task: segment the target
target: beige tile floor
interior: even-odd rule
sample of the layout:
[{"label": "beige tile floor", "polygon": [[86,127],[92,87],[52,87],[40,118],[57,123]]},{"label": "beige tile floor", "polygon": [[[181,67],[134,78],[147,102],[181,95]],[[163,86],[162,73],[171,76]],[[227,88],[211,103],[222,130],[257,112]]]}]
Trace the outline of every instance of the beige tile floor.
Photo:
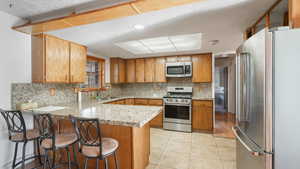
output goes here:
[{"label": "beige tile floor", "polygon": [[150,163],[147,169],[236,169],[235,162],[236,158],[235,151],[235,140],[230,139],[218,138],[210,134],[194,133],[183,133],[179,132],[167,131],[159,129],[151,129],[151,146]]}]

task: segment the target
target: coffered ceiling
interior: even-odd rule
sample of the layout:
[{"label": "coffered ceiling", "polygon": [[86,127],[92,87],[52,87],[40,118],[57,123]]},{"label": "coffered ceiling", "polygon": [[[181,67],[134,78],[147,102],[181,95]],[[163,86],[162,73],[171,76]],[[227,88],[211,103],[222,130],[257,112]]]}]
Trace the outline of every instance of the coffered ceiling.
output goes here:
[{"label": "coffered ceiling", "polygon": [[[213,52],[214,53],[227,53],[236,50],[243,40],[243,33],[249,25],[253,24],[276,0],[207,0],[205,1],[191,4],[139,15],[91,24],[50,32],[50,34],[69,40],[86,45],[89,51],[98,55],[113,57],[133,58],[170,55]],[[196,34],[200,32],[202,36],[201,44],[201,48],[196,50],[171,52],[162,52],[143,54],[135,54],[117,45],[124,42],[170,36],[174,36],[190,34]],[[141,30],[135,29],[136,24],[146,27]],[[210,43],[215,40],[219,40],[217,44]]]},{"label": "coffered ceiling", "polygon": [[[230,52],[235,50],[243,42],[243,32],[259,18],[276,0],[206,0],[200,2],[142,14],[118,19],[111,20],[54,31],[48,33],[64,39],[76,42],[84,45],[88,47],[89,52],[99,56],[132,58],[158,56],[210,52],[217,54]],[[60,16],[69,12],[105,7],[115,4],[127,2],[130,0],[53,0],[49,1],[41,0],[14,0],[14,5],[10,9],[8,0],[0,0],[0,9],[13,15],[34,20],[42,20],[56,15]],[[125,42],[162,37],[178,36],[189,34],[201,34],[201,48],[196,50],[169,52],[160,52],[144,54],[135,54],[116,45]],[[136,29],[136,25],[142,25],[145,29]]]}]

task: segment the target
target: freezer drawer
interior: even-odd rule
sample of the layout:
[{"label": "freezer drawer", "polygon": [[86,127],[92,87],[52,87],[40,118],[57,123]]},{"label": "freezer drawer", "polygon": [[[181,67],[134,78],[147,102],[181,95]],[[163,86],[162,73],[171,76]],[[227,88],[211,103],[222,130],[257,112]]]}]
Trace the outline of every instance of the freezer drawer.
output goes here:
[{"label": "freezer drawer", "polygon": [[236,161],[237,159],[237,169],[264,169],[266,168],[265,163],[265,157],[263,156],[255,156],[248,151],[240,141],[237,141],[236,145],[237,147],[236,151],[237,150],[236,154],[237,154]]},{"label": "freezer drawer", "polygon": [[269,164],[267,161],[272,159],[273,152],[268,152],[262,149],[256,144],[244,133],[238,128],[240,127],[235,127],[234,126],[233,131],[237,139],[237,145],[236,149],[237,159],[237,169],[265,169],[269,168],[268,164]]}]

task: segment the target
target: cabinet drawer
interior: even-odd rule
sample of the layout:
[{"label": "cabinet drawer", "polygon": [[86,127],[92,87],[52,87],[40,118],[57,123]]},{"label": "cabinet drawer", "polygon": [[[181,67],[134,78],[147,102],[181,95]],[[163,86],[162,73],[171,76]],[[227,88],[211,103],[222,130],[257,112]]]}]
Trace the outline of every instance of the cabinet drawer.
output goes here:
[{"label": "cabinet drawer", "polygon": [[163,100],[159,99],[150,99],[148,104],[152,106],[162,106],[163,104]]},{"label": "cabinet drawer", "polygon": [[128,105],[134,105],[134,99],[125,99],[125,104]]},{"label": "cabinet drawer", "polygon": [[193,105],[202,107],[203,108],[213,108],[213,102],[208,100],[193,100]]},{"label": "cabinet drawer", "polygon": [[135,105],[148,105],[148,100],[146,99],[135,99]]}]

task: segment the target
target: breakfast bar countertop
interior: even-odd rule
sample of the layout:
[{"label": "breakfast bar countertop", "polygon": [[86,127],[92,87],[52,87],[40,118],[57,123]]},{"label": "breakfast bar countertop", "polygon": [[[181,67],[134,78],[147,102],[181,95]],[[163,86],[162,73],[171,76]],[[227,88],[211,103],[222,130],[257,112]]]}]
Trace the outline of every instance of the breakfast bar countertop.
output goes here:
[{"label": "breakfast bar countertop", "polygon": [[105,104],[95,101],[90,101],[88,102],[82,102],[81,104],[77,103],[71,103],[56,105],[54,106],[59,106],[63,108],[58,110],[50,110],[34,109],[26,111],[28,113],[34,113],[32,114],[41,113],[49,113],[52,115],[64,118],[66,118],[70,115],[77,117],[88,118],[98,118],[101,124],[118,125],[122,126],[137,127],[142,127],[149,122],[154,118],[162,111],[162,107],[158,106],[145,106],[127,105]]}]

